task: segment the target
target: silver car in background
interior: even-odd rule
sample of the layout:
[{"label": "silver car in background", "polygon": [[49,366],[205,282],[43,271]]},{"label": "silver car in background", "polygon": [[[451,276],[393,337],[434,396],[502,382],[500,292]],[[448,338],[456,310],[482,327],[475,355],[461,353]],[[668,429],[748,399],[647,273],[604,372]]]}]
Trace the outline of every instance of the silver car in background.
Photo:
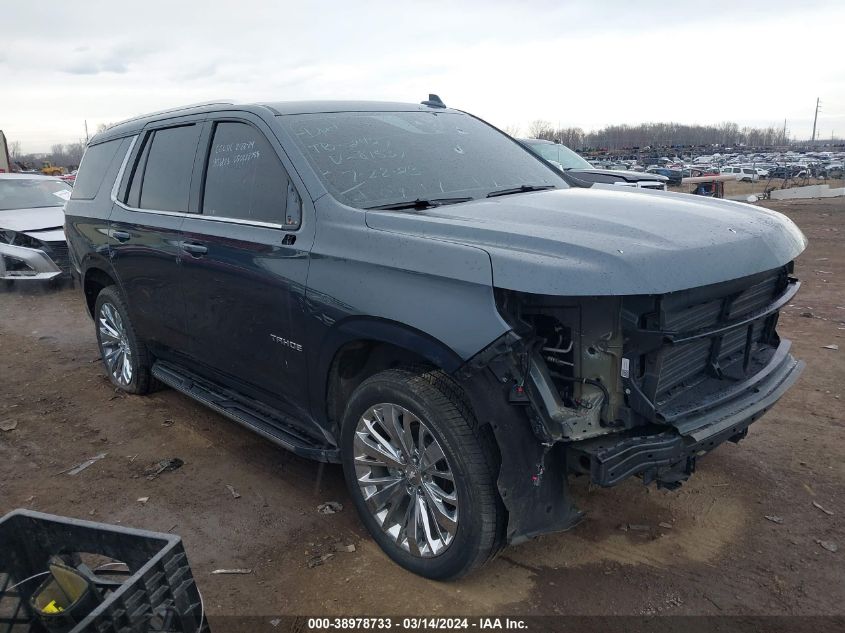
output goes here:
[{"label": "silver car in background", "polygon": [[7,281],[22,280],[51,280],[67,274],[69,267],[64,228],[64,206],[72,191],[71,186],[60,179],[33,174],[4,174],[0,175],[0,278]]}]

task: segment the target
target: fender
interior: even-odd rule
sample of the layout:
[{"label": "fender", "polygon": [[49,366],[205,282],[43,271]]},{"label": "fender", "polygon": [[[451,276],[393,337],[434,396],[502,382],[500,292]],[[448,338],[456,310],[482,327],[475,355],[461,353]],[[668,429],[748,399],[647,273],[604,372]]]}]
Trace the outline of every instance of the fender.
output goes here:
[{"label": "fender", "polygon": [[507,398],[511,383],[504,385],[489,366],[468,376],[464,374],[459,380],[479,421],[489,423],[498,445],[501,459],[497,485],[503,503],[508,512],[507,541],[511,544],[518,544],[538,535],[569,530],[581,521],[584,515],[576,506],[569,489],[567,478],[568,471],[564,444],[543,445],[532,430],[528,407],[514,406]]},{"label": "fender", "polygon": [[100,270],[107,274],[117,282],[117,276],[107,253],[94,252],[85,254],[82,261],[79,264],[79,272],[80,280],[84,282],[90,271],[95,270]]},{"label": "fender", "polygon": [[77,282],[86,301],[86,307],[91,317],[94,318],[94,316],[85,291],[85,284],[87,279],[93,275],[105,275],[112,279],[116,285],[120,288],[120,282],[110,260],[101,253],[95,252],[84,255],[82,262],[80,262],[77,269],[76,264],[73,265],[73,274],[78,277]]},{"label": "fender", "polygon": [[335,324],[327,333],[323,339],[317,361],[310,370],[310,404],[312,415],[321,425],[327,425],[326,406],[326,388],[332,363],[338,352],[344,345],[356,341],[374,341],[390,344],[413,353],[425,359],[448,373],[452,373],[462,365],[463,361],[459,355],[439,340],[421,331],[401,323],[377,317],[365,316],[351,316]]}]

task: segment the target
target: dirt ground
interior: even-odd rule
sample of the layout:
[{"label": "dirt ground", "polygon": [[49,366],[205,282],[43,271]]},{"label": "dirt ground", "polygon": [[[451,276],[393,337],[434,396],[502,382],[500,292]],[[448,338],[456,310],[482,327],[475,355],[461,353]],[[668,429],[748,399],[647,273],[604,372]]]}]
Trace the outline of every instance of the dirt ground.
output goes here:
[{"label": "dirt ground", "polygon": [[[676,492],[658,491],[633,479],[613,489],[594,489],[579,481],[574,489],[589,518],[569,533],[547,536],[507,550],[481,572],[454,583],[435,583],[404,572],[379,551],[356,519],[338,466],[323,467],[289,454],[174,391],[164,390],[147,397],[122,396],[112,388],[98,359],[93,328],[77,290],[26,289],[0,293],[0,422],[17,422],[15,430],[0,432],[0,515],[16,507],[181,534],[209,615],[540,614],[661,614],[845,615],[845,279],[845,203],[841,200],[766,203],[794,219],[811,241],[795,272],[804,281],[796,303],[783,310],[780,332],[794,341],[794,353],[808,363],[802,379],[774,409],[751,427],[748,438],[738,445],[726,444],[700,462],[695,476]],[[172,456],[182,458],[184,466],[150,481],[143,473],[153,463]],[[108,456],[75,476],[59,473],[103,451]],[[316,505],[329,500],[340,501],[345,509],[333,515],[318,514]],[[216,568],[249,568],[249,575],[209,575]],[[319,567],[306,565],[313,556],[338,550]],[[648,528],[624,531],[623,523]]]}]

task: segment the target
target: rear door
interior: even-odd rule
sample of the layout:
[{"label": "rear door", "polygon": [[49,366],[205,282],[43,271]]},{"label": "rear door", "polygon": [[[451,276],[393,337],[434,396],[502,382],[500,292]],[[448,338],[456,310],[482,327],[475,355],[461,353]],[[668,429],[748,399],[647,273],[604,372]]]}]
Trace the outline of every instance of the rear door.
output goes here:
[{"label": "rear door", "polygon": [[[245,112],[233,117],[211,117],[197,166],[203,177],[198,183],[198,213],[187,217],[182,227],[182,262],[186,317],[192,339],[192,355],[198,362],[198,372],[301,419],[308,417],[305,404],[307,390],[304,324],[304,293],[314,232],[313,209],[300,181],[291,179],[292,169],[271,129],[258,117]],[[308,211],[303,214],[303,199]]]},{"label": "rear door", "polygon": [[202,126],[202,120],[189,120],[178,123],[160,123],[146,128],[139,138],[126,169],[110,219],[108,232],[113,265],[128,305],[134,327],[156,355],[163,358],[177,358],[186,351],[189,344],[185,326],[185,309],[180,272],[181,251],[179,246],[181,226],[189,207],[192,174]]}]

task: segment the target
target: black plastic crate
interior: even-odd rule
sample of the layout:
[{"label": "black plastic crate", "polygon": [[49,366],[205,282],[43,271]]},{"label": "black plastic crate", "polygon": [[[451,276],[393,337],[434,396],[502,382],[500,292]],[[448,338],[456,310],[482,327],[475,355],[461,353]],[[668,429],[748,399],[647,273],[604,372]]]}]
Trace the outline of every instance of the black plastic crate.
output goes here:
[{"label": "black plastic crate", "polygon": [[16,510],[0,519],[0,633],[39,633],[48,631],[30,607],[30,599],[45,579],[51,557],[61,556],[76,563],[88,560],[109,560],[97,569],[123,570],[122,583],[102,593],[102,602],[67,631],[71,633],[133,633],[153,631],[191,633],[208,632],[201,599],[179,536],[68,518],[25,510]]}]

